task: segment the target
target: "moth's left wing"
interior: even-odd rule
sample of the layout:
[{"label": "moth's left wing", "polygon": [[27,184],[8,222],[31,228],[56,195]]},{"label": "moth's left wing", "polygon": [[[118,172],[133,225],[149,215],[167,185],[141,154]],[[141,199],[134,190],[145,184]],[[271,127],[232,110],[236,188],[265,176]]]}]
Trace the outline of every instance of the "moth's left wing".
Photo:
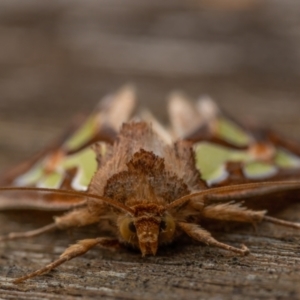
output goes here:
[{"label": "moth's left wing", "polygon": [[[97,163],[95,153],[91,147],[96,141],[104,156],[105,155],[108,143],[112,143],[123,122],[127,122],[131,116],[135,106],[135,93],[132,87],[126,86],[115,94],[108,96],[100,102],[97,108],[88,116],[81,121],[77,120],[63,136],[48,147],[30,159],[4,172],[0,177],[0,186],[25,187],[78,190],[83,191],[87,190],[92,177],[97,169]],[[0,193],[0,209],[24,207],[51,209],[51,205],[58,208],[79,203],[84,199],[68,199],[54,193],[50,196],[35,196],[31,193],[25,192],[23,193],[13,192]]]}]

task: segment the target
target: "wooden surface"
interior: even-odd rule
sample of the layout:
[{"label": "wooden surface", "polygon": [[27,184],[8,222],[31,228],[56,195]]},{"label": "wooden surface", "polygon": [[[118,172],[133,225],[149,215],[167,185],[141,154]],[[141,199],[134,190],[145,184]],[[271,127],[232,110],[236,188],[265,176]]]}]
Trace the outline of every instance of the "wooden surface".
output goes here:
[{"label": "wooden surface", "polygon": [[[11,242],[1,246],[1,255],[0,259],[1,267],[0,275],[1,289],[1,299],[96,299],[101,296],[111,299],[239,299],[299,299],[300,289],[298,284],[300,272],[299,261],[299,250],[300,234],[292,230],[276,230],[271,226],[261,225],[258,229],[258,235],[254,234],[252,229],[238,230],[226,233],[215,233],[216,237],[225,242],[238,246],[243,243],[250,247],[252,253],[246,257],[238,257],[220,250],[194,244],[179,244],[159,251],[156,257],[142,258],[139,253],[129,251],[113,252],[96,248],[84,256],[67,263],[47,275],[33,279],[23,284],[15,285],[10,282],[12,278],[33,270],[49,262],[58,256],[70,242],[74,242],[78,238],[90,237],[95,235],[95,230],[88,230],[72,236],[66,232],[49,234],[46,236],[26,241]],[[28,216],[22,216],[2,215],[0,220],[3,233],[12,230],[27,230],[41,224],[41,220],[35,222]]]},{"label": "wooden surface", "polygon": [[[285,7],[253,6],[258,1],[243,1],[246,7],[234,8],[234,14],[224,7],[220,12],[206,10],[207,1],[190,1],[185,6],[179,1],[162,5],[157,2],[140,5],[135,1],[127,1],[128,8],[116,10],[105,1],[96,10],[94,1],[86,1],[86,7],[53,1],[53,6],[32,0],[20,5],[15,1],[0,3],[2,16],[0,31],[1,46],[0,57],[0,170],[26,158],[43,147],[62,131],[74,114],[90,110],[102,96],[128,82],[136,83],[140,102],[166,122],[165,101],[170,90],[182,89],[193,99],[202,94],[209,94],[227,111],[241,120],[256,120],[295,138],[299,138],[300,120],[298,49],[296,35],[297,12],[291,4]],[[113,252],[96,248],[85,255],[67,263],[48,274],[19,285],[12,284],[11,279],[44,265],[57,257],[68,245],[80,238],[87,238],[96,235],[94,227],[80,232],[56,232],[33,239],[0,244],[0,299],[97,299],[113,299],[300,299],[300,255],[300,233],[293,230],[286,230],[262,223],[256,231],[248,227],[213,233],[219,240],[237,246],[244,243],[251,249],[251,256],[238,257],[220,250],[189,243],[181,243],[159,251],[156,257],[142,258],[139,253],[128,251]],[[0,233],[29,230],[51,222],[51,215],[25,213],[0,213]],[[287,209],[281,216],[290,220],[300,221],[300,207],[296,205]],[[202,41],[209,45],[219,45],[218,50],[203,47]],[[127,51],[116,52],[110,58],[109,53],[116,47]],[[182,53],[191,53],[190,60],[183,58]],[[102,52],[98,41],[107,42]],[[294,17],[295,23],[289,23],[291,12]],[[233,48],[233,55],[228,55]]]}]

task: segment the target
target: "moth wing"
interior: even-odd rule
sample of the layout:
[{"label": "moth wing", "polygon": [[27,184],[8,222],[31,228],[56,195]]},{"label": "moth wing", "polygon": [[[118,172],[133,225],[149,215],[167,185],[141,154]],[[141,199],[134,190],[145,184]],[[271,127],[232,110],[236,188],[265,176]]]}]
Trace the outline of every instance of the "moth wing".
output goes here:
[{"label": "moth wing", "polygon": [[[284,180],[288,179],[293,180],[300,179],[300,143],[295,142],[285,138],[274,132],[255,126],[251,126],[237,121],[228,114],[222,111],[212,100],[207,97],[199,99],[196,103],[192,103],[185,98],[176,93],[176,97],[171,98],[169,104],[169,112],[173,130],[178,139],[188,140],[192,142],[195,151],[196,165],[209,186],[218,186],[252,182],[258,182]],[[192,120],[190,124],[186,125],[188,120]]]},{"label": "moth wing", "polygon": [[[172,114],[172,109],[169,109],[170,117],[176,125],[172,128],[176,135],[176,126],[181,128],[177,133],[177,138],[189,141],[193,144],[196,168],[200,171],[202,177],[209,187],[224,187],[229,189],[218,193],[205,196],[205,202],[210,203],[214,202],[245,201],[247,206],[256,209],[267,209],[271,212],[277,211],[291,202],[300,198],[297,181],[292,191],[289,187],[291,181],[300,180],[300,144],[283,137],[277,133],[260,127],[239,122],[233,117],[221,110],[209,97],[200,98],[195,104],[190,102],[184,97],[173,102],[172,98],[168,107],[180,104],[181,108],[174,109],[180,115]],[[248,184],[255,184],[241,189],[231,190],[230,186],[237,184]],[[196,117],[198,121],[192,121],[193,127],[185,126],[183,120],[188,120]],[[272,183],[267,187],[263,186],[263,182],[272,182],[277,180],[277,183]],[[189,107],[189,109],[183,109],[182,106]],[[188,111],[194,112],[190,115]]]},{"label": "moth wing", "polygon": [[[130,86],[126,86],[114,94],[104,98],[89,116],[75,120],[68,130],[57,140],[31,158],[3,172],[0,176],[0,186],[45,188],[56,189],[64,189],[84,191],[87,190],[92,178],[98,167],[95,153],[91,146],[97,141],[97,152],[105,155],[109,144],[113,142],[119,129],[123,123],[129,120],[135,107],[135,96],[134,89]],[[46,201],[33,196],[31,191],[30,196],[24,192],[23,197],[19,191],[18,196],[13,192],[0,193],[0,209],[12,209],[19,206],[42,209],[43,205],[47,210],[52,205],[58,207],[65,207],[84,201],[81,199],[73,199],[70,205],[70,199],[66,199],[53,193],[52,198],[48,195]]]}]

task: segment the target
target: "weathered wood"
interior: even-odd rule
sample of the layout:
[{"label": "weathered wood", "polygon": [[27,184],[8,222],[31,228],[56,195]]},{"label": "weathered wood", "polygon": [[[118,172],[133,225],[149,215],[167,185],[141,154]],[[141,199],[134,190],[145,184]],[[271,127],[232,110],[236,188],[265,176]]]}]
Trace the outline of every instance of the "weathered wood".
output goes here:
[{"label": "weathered wood", "polygon": [[[171,248],[162,249],[156,257],[142,258],[139,253],[129,251],[113,252],[101,249],[94,249],[84,256],[69,262],[47,275],[33,279],[23,284],[15,285],[9,281],[15,277],[37,268],[49,262],[59,255],[69,243],[79,238],[95,235],[95,230],[82,232],[71,237],[65,232],[53,233],[46,236],[26,241],[14,241],[1,246],[1,269],[0,274],[1,290],[1,299],[41,299],[59,299],[63,297],[69,299],[75,299],[79,298],[90,299],[101,296],[114,299],[179,299],[185,298],[194,299],[230,298],[235,299],[272,298],[276,297],[294,299],[300,296],[300,288],[298,284],[300,272],[299,263],[299,250],[300,234],[292,230],[287,231],[277,230],[274,238],[274,226],[261,225],[258,229],[259,234],[255,235],[252,230],[240,229],[231,233],[215,234],[219,239],[237,246],[242,243],[247,244],[252,251],[251,255],[244,257],[238,257],[216,249],[198,245],[178,244]],[[42,223],[32,221],[29,216],[2,216],[0,220],[2,231],[31,229]],[[22,226],[14,223],[21,222]]]}]

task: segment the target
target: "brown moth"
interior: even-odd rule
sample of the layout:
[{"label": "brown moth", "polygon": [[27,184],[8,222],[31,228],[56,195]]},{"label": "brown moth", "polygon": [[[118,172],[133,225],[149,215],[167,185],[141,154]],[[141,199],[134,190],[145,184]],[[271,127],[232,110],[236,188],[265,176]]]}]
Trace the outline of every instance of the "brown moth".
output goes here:
[{"label": "brown moth", "polygon": [[[237,184],[232,180],[230,185],[219,184],[215,186],[202,179],[200,170],[196,167],[194,141],[198,129],[203,127],[199,119],[189,121],[189,116],[194,112],[184,113],[185,107],[175,99],[172,113],[173,130],[178,133],[176,142],[171,142],[171,136],[151,117],[143,115],[143,120],[128,120],[131,113],[131,108],[120,114],[119,104],[114,106],[110,114],[105,110],[105,122],[99,128],[97,139],[92,139],[95,143],[93,147],[98,165],[95,173],[86,191],[37,187],[2,187],[1,193],[12,193],[20,191],[26,193],[37,191],[50,195],[46,198],[12,202],[4,199],[0,200],[0,210],[31,207],[38,209],[57,209],[68,210],[65,214],[55,217],[54,223],[39,229],[22,233],[13,233],[0,237],[0,242],[15,239],[36,236],[56,229],[65,230],[95,224],[109,223],[113,236],[81,240],[67,248],[57,260],[34,272],[13,280],[17,283],[50,271],[66,261],[81,255],[97,245],[113,249],[123,245],[139,249],[142,256],[155,255],[160,246],[171,244],[185,235],[196,241],[233,252],[239,255],[249,254],[249,249],[244,245],[238,248],[217,241],[202,225],[206,220],[231,221],[254,224],[264,221],[292,228],[300,229],[300,224],[282,220],[266,215],[267,211],[249,209],[237,201],[256,197],[261,198],[278,193],[300,190],[300,180],[276,181],[267,181],[261,182],[246,180],[241,181],[242,174],[237,181],[246,183]],[[58,147],[47,166],[48,170],[64,155],[62,147]],[[258,156],[261,160],[270,160],[269,147],[261,147]],[[103,152],[104,132],[113,132],[111,141],[106,143]],[[14,170],[11,174],[22,173],[28,166],[23,166]],[[7,185],[11,183],[8,175],[6,179]],[[212,112],[206,111],[209,120]],[[190,138],[178,137],[190,135]],[[255,148],[252,141],[251,149]]]}]

